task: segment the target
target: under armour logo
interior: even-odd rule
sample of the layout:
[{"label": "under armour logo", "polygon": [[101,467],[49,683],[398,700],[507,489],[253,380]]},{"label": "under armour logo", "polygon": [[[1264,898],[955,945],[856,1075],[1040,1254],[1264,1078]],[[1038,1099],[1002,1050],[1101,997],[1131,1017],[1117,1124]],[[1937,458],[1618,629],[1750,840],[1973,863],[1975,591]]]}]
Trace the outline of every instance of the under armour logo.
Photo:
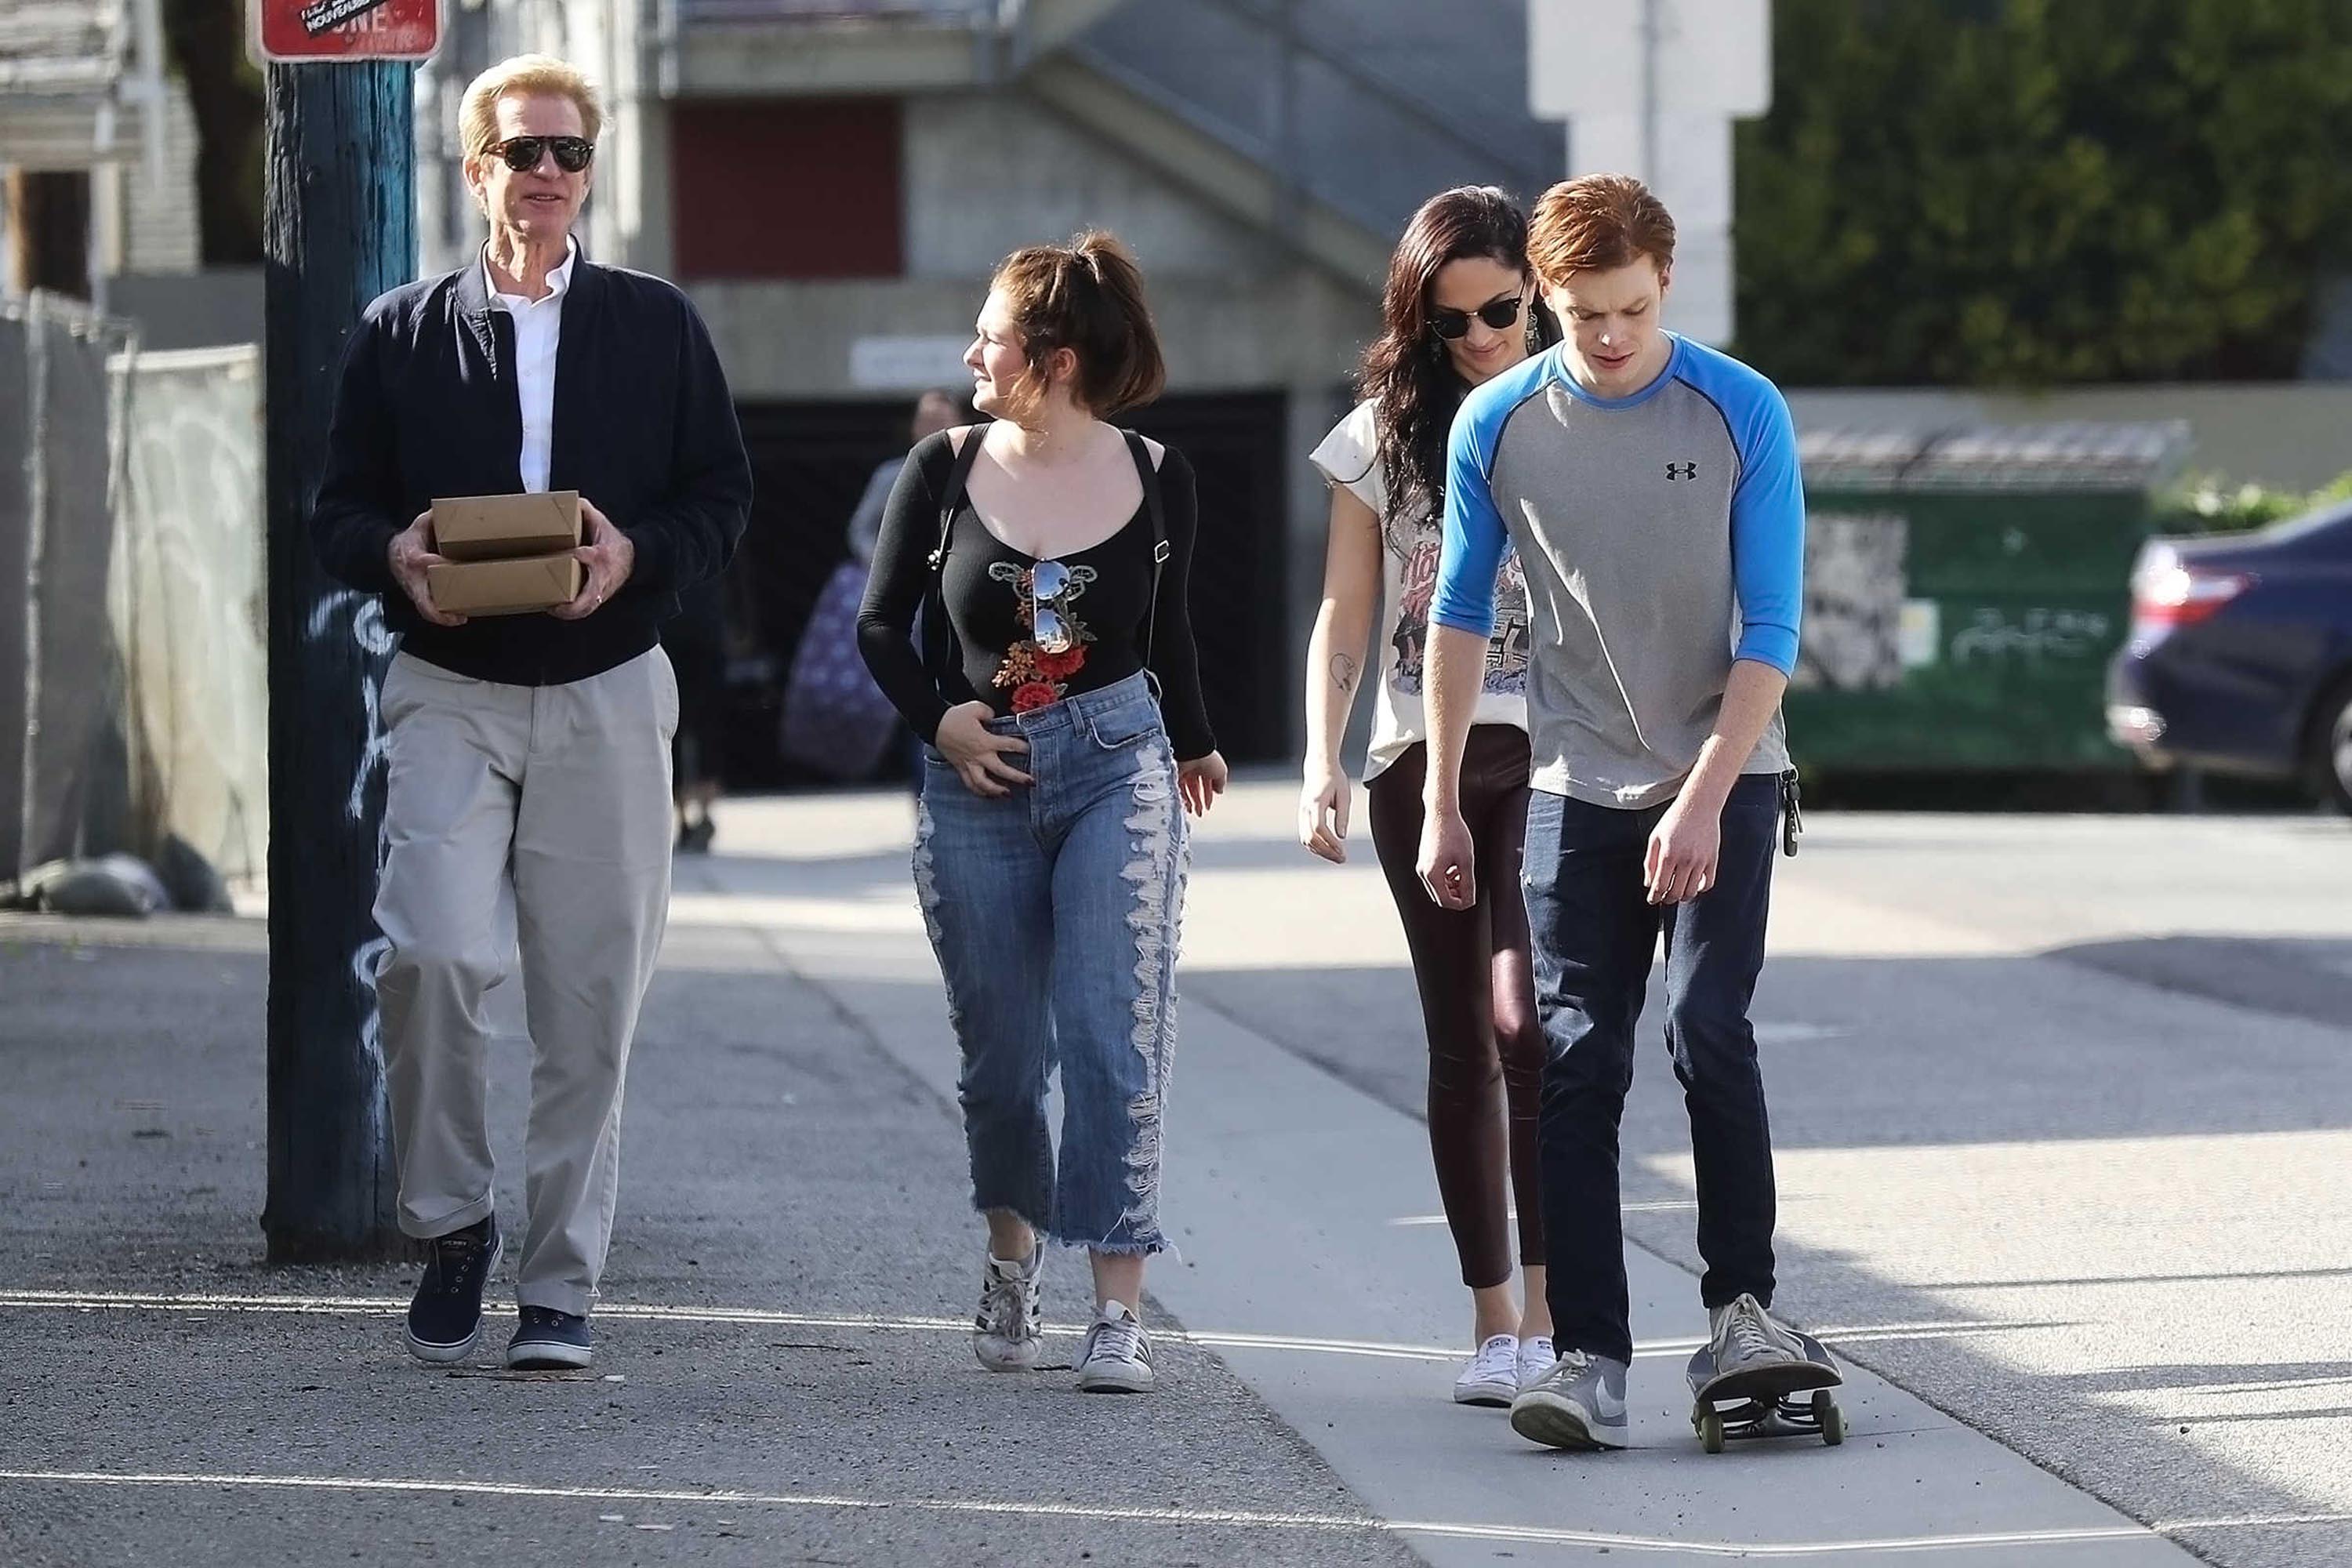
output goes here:
[{"label": "under armour logo", "polygon": [[1665,464],[1666,478],[1671,481],[1678,481],[1693,479],[1696,477],[1698,467],[1695,461],[1678,463],[1670,461]]}]

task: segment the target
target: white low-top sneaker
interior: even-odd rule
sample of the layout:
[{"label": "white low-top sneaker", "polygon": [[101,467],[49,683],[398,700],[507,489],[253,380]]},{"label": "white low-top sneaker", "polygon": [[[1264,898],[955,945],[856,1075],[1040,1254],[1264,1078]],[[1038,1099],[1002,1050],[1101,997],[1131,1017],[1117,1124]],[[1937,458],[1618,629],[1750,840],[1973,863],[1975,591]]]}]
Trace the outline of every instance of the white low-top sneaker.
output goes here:
[{"label": "white low-top sneaker", "polygon": [[1518,1393],[1518,1371],[1519,1342],[1514,1334],[1496,1334],[1484,1341],[1454,1384],[1453,1399],[1457,1404],[1487,1406],[1508,1406]]},{"label": "white low-top sneaker", "polygon": [[1529,1387],[1551,1368],[1557,1358],[1552,1340],[1544,1336],[1533,1336],[1521,1339],[1519,1342],[1517,1363],[1517,1391],[1523,1391]]},{"label": "white low-top sneaker", "polygon": [[1076,1368],[1077,1389],[1086,1392],[1144,1393],[1151,1390],[1156,1383],[1150,1337],[1134,1311],[1121,1302],[1105,1302],[1085,1337]]},{"label": "white low-top sneaker", "polygon": [[1043,1250],[1041,1243],[1024,1263],[999,1259],[992,1254],[987,1259],[980,1304],[974,1321],[973,1347],[978,1360],[992,1372],[1017,1372],[1034,1368],[1042,1350],[1041,1288]]}]

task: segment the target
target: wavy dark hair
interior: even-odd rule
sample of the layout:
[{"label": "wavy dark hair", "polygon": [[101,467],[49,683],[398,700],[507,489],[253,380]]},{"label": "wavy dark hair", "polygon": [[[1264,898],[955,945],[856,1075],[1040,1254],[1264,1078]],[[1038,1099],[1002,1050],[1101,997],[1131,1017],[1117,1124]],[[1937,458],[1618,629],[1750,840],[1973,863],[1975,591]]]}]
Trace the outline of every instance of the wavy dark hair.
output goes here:
[{"label": "wavy dark hair", "polygon": [[[1526,275],[1528,219],[1507,194],[1492,186],[1461,186],[1430,197],[1414,214],[1392,254],[1383,292],[1383,333],[1366,350],[1359,372],[1360,395],[1374,404],[1379,452],[1392,517],[1417,518],[1443,503],[1446,440],[1452,419],[1467,388],[1430,325],[1432,290],[1439,271],[1451,261],[1485,258]],[[1549,345],[1558,335],[1538,299],[1526,313],[1531,345]]]}]

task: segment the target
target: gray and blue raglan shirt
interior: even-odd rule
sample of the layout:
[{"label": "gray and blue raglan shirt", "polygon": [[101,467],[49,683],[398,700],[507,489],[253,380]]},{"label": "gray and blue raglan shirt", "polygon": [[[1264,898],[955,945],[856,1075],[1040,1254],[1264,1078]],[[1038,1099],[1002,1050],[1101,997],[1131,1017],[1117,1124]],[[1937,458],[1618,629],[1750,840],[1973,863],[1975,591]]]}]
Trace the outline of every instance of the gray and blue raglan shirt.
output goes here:
[{"label": "gray and blue raglan shirt", "polygon": [[[1796,663],[1802,594],[1804,503],[1792,423],[1780,393],[1760,374],[1721,353],[1669,333],[1670,357],[1659,378],[1632,396],[1604,400],[1574,384],[1557,346],[1481,385],[1466,398],[1451,428],[1444,542],[1431,620],[1485,637],[1492,632],[1495,573],[1507,547],[1515,545],[1526,574],[1532,644],[1528,691],[1535,787],[1593,804],[1636,810],[1672,799],[1715,727],[1733,662],[1750,659],[1790,674]],[[1777,773],[1788,766],[1784,725],[1777,713],[1743,771]]]}]

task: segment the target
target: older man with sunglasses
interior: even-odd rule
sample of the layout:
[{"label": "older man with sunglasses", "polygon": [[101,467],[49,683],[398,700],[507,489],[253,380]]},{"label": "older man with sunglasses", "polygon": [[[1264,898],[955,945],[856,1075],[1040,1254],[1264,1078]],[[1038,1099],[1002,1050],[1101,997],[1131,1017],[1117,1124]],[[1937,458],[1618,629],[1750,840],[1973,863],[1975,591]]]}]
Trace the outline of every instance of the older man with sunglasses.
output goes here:
[{"label": "older man with sunglasses", "polygon": [[[588,1317],[610,1242],[625,1066],[666,922],[670,875],[670,740],[678,721],[677,684],[656,635],[684,589],[723,570],[746,524],[751,479],[731,398],[704,324],[678,289],[655,278],[591,264],[570,234],[589,191],[602,110],[591,83],[562,60],[525,55],[491,68],[470,84],[460,109],[467,182],[490,228],[480,254],[457,271],[397,289],[372,303],[346,348],[311,532],[324,569],[356,590],[379,594],[401,644],[380,696],[390,760],[377,919],[387,942],[377,974],[404,1231],[433,1244],[406,1324],[407,1347],[428,1363],[465,1359],[479,1342],[482,1291],[502,1252],[487,1127],[485,991],[506,974],[517,945],[534,1058],[525,1158],[527,1209],[509,1367],[584,1367],[593,1359]],[[431,588],[434,498],[576,489],[586,531],[578,597],[544,613],[469,618],[437,607]]]}]

